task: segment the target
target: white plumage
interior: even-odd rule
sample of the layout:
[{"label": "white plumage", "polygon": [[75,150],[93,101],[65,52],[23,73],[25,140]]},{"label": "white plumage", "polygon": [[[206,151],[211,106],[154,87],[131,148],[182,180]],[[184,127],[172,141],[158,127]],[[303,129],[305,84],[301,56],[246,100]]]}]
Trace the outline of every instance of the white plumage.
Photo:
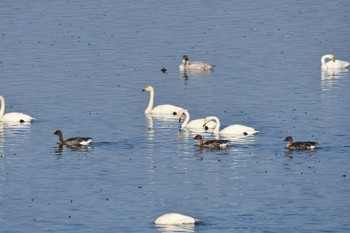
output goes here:
[{"label": "white plumage", "polygon": [[207,116],[204,121],[204,125],[211,121],[215,121],[216,122],[216,126],[213,132],[217,134],[234,135],[253,135],[257,133],[258,131],[257,132],[254,128],[243,125],[237,124],[231,125],[226,127],[220,131],[220,121],[218,117],[214,116]]},{"label": "white plumage", "polygon": [[154,108],[153,109],[154,101],[154,90],[152,86],[147,86],[149,87],[145,87],[142,91],[146,91],[150,92],[150,98],[149,103],[146,109],[145,110],[145,114],[151,113],[158,114],[168,114],[177,115],[177,112],[181,110],[182,108],[172,105],[167,104],[161,105],[159,105]]},{"label": "white plumage", "polygon": [[[334,55],[330,54],[325,54],[327,55],[322,56],[321,61],[321,68],[324,69],[346,69],[350,67],[350,62],[347,61],[337,60]],[[329,60],[327,63],[326,60],[329,59]]]},{"label": "white plumage", "polygon": [[206,129],[205,125],[203,128],[203,124],[204,118],[197,119],[190,121],[190,115],[188,110],[186,109],[181,109],[177,114],[179,121],[180,122],[183,115],[185,115],[185,119],[181,126],[181,128],[186,128],[192,130],[203,130],[214,129],[216,125],[216,123],[214,122],[210,122],[206,125],[207,127]]},{"label": "white plumage", "polygon": [[5,107],[6,105],[4,97],[0,95],[1,108],[0,111],[0,121],[5,122],[18,122],[22,123],[27,122],[32,122],[32,121],[34,118],[26,114],[17,112],[7,113],[5,115]]},{"label": "white plumage", "polygon": [[177,213],[167,213],[169,214],[165,214],[157,218],[154,223],[158,225],[173,225],[190,224],[194,224],[198,223],[198,220],[193,218],[193,217],[188,216]]}]

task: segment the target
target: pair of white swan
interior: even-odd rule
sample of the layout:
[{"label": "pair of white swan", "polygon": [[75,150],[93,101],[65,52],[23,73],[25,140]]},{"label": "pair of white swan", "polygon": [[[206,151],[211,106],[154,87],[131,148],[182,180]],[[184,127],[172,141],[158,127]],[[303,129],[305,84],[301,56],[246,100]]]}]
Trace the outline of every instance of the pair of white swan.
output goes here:
[{"label": "pair of white swan", "polygon": [[211,70],[213,69],[215,65],[212,65],[208,63],[206,63],[202,61],[194,61],[190,62],[188,56],[186,55],[184,55],[182,60],[182,64],[179,66],[179,70],[182,71],[187,71],[185,70],[192,71],[206,71]]},{"label": "pair of white swan", "polygon": [[0,95],[1,108],[0,111],[0,121],[3,122],[20,122],[18,123],[32,122],[32,121],[34,118],[26,114],[22,113],[14,112],[5,114],[5,106],[6,106],[4,97]]},{"label": "pair of white swan", "polygon": [[192,130],[211,130],[215,128],[216,124],[215,122],[210,122],[205,126],[203,126],[203,124],[204,118],[198,119],[197,119],[190,121],[190,115],[188,110],[186,109],[181,109],[177,114],[180,123],[183,115],[185,115],[185,119],[181,126],[181,128],[186,128]]},{"label": "pair of white swan", "polygon": [[141,91],[145,91],[150,92],[150,96],[149,103],[146,109],[145,110],[145,114],[150,114],[148,113],[157,114],[166,114],[177,115],[177,111],[178,113],[183,108],[172,105],[167,104],[161,105],[159,105],[153,108],[154,102],[154,90],[152,86],[147,86]]},{"label": "pair of white swan", "polygon": [[[346,69],[350,68],[350,62],[347,61],[337,60],[334,55],[330,54],[325,54],[327,55],[322,56],[321,61],[321,68],[324,69],[332,69],[336,70],[339,69]],[[327,62],[325,61],[329,59],[330,61]]]}]

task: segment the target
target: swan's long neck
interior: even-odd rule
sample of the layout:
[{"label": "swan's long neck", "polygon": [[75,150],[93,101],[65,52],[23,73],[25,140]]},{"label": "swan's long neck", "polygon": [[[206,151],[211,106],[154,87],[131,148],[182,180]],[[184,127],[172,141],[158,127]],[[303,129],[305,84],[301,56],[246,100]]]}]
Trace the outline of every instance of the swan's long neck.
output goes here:
[{"label": "swan's long neck", "polygon": [[333,59],[334,57],[334,56],[330,54],[327,54],[321,57],[321,62],[322,66],[326,64],[326,59]]},{"label": "swan's long neck", "polygon": [[220,128],[220,122],[219,118],[218,118],[214,116],[211,116],[206,118],[207,123],[210,121],[215,121],[216,123],[216,124],[215,128],[213,132],[217,134],[218,132],[219,134]]},{"label": "swan's long neck", "polygon": [[154,91],[152,88],[150,91],[150,98],[148,106],[145,110],[145,114],[147,114],[151,112],[153,108],[154,98]]},{"label": "swan's long neck", "polygon": [[188,125],[190,119],[190,115],[188,111],[186,110],[182,112],[185,114],[185,120],[182,125],[181,127],[184,128]]},{"label": "swan's long neck", "polygon": [[3,96],[0,96],[1,107],[0,112],[0,118],[4,115],[5,111],[5,100]]}]

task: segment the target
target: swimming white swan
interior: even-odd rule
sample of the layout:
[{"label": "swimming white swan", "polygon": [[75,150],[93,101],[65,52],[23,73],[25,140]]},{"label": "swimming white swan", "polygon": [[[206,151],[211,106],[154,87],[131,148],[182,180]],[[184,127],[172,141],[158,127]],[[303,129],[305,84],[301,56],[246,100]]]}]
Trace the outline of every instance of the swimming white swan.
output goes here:
[{"label": "swimming white swan", "polygon": [[213,65],[206,63],[202,61],[196,61],[190,62],[188,56],[186,55],[184,55],[182,60],[182,64],[179,67],[180,71],[192,70],[203,71],[211,70],[213,69],[215,65]]},{"label": "swimming white swan", "polygon": [[[324,69],[346,69],[350,67],[350,62],[340,60],[336,60],[335,56],[331,54],[327,54],[323,56],[322,55],[321,62],[321,68]],[[330,59],[330,61],[326,62],[326,59]]]},{"label": "swimming white swan", "polygon": [[145,110],[145,114],[151,113],[158,114],[168,114],[177,115],[177,112],[181,110],[182,108],[172,105],[164,104],[166,105],[159,105],[154,108],[153,109],[154,99],[154,90],[152,86],[147,86],[141,91],[146,91],[150,92],[150,98],[149,103],[146,109]]},{"label": "swimming white swan", "polygon": [[70,138],[66,140],[63,139],[63,136],[61,130],[56,130],[53,134],[58,136],[59,139],[58,143],[59,145],[76,146],[85,146],[90,144],[93,140],[92,138],[86,137],[78,137]]},{"label": "swimming white swan", "polygon": [[191,224],[196,224],[199,222],[198,220],[193,218],[193,217],[188,216],[177,213],[167,213],[169,214],[165,214],[157,218],[154,223],[158,225],[174,225]]},{"label": "swimming white swan", "polygon": [[190,121],[190,115],[187,109],[181,109],[177,114],[179,121],[180,122],[183,115],[185,115],[185,121],[182,123],[181,128],[194,129],[200,130],[201,129],[206,130],[215,128],[216,124],[215,122],[210,122],[205,126],[203,128],[203,124],[204,118],[198,119],[197,119]]},{"label": "swimming white swan", "polygon": [[15,112],[3,114],[5,113],[5,106],[6,106],[4,97],[0,95],[1,108],[0,111],[0,121],[7,122],[18,122],[22,123],[27,122],[32,122],[32,121],[34,118],[26,114],[22,113]]},{"label": "swimming white swan", "polygon": [[258,131],[257,132],[254,128],[238,124],[236,124],[228,126],[220,131],[220,121],[218,117],[212,116],[207,116],[204,121],[204,125],[211,121],[215,121],[216,122],[216,126],[213,132],[217,134],[220,133],[220,134],[233,135],[253,135],[257,133]]}]

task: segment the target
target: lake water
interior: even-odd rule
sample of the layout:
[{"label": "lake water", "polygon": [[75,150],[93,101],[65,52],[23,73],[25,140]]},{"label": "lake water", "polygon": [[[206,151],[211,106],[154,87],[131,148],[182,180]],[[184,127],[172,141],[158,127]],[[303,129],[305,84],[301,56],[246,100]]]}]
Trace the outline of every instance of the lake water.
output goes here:
[{"label": "lake water", "polygon": [[[15,1],[0,2],[0,94],[6,98],[6,112],[24,112],[36,118],[32,125],[18,125],[0,124],[0,232],[277,232],[350,232],[350,227],[350,158],[350,72],[322,73],[320,69],[320,57],[330,52],[343,60],[350,60],[350,1],[344,1],[169,1]],[[240,139],[231,138],[231,147],[225,150],[199,150],[193,138],[196,133],[179,130],[180,123],[175,119],[167,120],[145,116],[144,111],[149,101],[149,93],[140,91],[149,84],[155,88],[155,104],[170,103],[189,109],[192,119],[213,115],[219,117],[223,126],[237,123],[252,126],[261,132],[257,136]],[[158,216],[169,212],[178,212],[200,219],[202,224],[186,227],[157,227],[152,223]],[[215,71],[203,74],[180,74],[178,67],[184,54],[193,60],[202,60],[215,64]],[[78,149],[58,148],[56,136],[51,134],[57,129],[61,129],[65,138],[76,136],[94,137],[92,147]],[[283,141],[286,136],[293,136],[295,140],[318,141],[320,149],[314,151],[288,152]],[[215,137],[206,132],[203,137],[208,140]],[[165,75],[160,70],[163,66],[168,70]]]}]

